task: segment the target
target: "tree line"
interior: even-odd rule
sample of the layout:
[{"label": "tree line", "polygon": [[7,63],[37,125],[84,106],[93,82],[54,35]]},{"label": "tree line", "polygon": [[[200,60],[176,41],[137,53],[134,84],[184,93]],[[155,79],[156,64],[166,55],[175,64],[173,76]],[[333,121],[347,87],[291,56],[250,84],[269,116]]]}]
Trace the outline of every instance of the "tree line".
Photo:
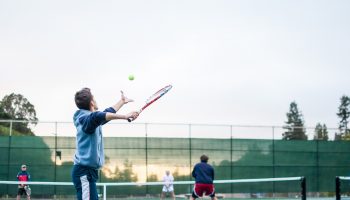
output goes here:
[{"label": "tree line", "polygon": [[[26,135],[34,135],[30,127],[32,125],[36,125],[38,118],[36,117],[36,113],[34,105],[29,102],[27,98],[20,94],[11,93],[11,94],[4,96],[0,103],[0,119],[11,120],[22,120],[26,122],[20,123],[12,123],[12,129]],[[283,128],[285,131],[282,135],[282,140],[305,140],[309,139],[306,133],[305,121],[301,111],[299,109],[297,103],[294,101],[290,103],[289,110],[286,115],[287,119]],[[349,96],[343,95],[340,99],[340,104],[336,113],[337,116],[340,120],[338,126],[338,132],[335,133],[334,140],[350,140],[350,130],[348,129],[348,125],[350,113],[350,100]],[[315,125],[314,135],[313,140],[330,140],[326,124],[320,122]],[[1,126],[9,127],[9,124],[0,124],[1,129]]]},{"label": "tree line", "polygon": [[[287,120],[283,129],[287,130],[283,134],[282,140],[306,140],[309,138],[306,134],[305,122],[302,113],[299,109],[297,104],[294,100],[290,105],[289,110],[286,115],[287,116]],[[350,130],[348,129],[348,125],[350,113],[350,100],[349,96],[343,95],[340,99],[340,104],[338,108],[337,116],[340,120],[338,126],[338,132],[335,133],[334,140],[350,140]],[[313,140],[324,140],[326,141],[330,139],[328,133],[327,127],[325,123],[318,122],[315,127],[314,133]]]}]

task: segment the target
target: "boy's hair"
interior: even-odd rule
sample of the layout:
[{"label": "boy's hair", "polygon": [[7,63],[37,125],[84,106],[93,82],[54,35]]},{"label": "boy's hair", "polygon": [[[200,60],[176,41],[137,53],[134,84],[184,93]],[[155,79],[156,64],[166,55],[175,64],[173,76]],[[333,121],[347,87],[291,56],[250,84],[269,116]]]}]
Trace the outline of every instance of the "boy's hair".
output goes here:
[{"label": "boy's hair", "polygon": [[90,102],[92,101],[93,97],[89,88],[84,88],[76,92],[75,97],[75,103],[78,108],[81,109],[89,110],[90,108]]},{"label": "boy's hair", "polygon": [[207,155],[202,155],[200,158],[201,162],[203,162],[207,163],[209,158]]}]

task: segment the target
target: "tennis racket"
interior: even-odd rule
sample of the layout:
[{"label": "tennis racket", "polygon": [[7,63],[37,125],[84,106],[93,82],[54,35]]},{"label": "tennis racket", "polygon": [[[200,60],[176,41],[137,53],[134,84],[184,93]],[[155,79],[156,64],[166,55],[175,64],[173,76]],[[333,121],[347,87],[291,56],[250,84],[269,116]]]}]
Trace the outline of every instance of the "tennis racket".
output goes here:
[{"label": "tennis racket", "polygon": [[[156,101],[169,91],[172,87],[172,85],[168,85],[166,86],[155,93],[147,99],[145,105],[139,110],[139,114],[146,108],[150,105]],[[129,122],[133,121],[132,120],[130,117],[128,120],[127,118],[128,122]]]},{"label": "tennis racket", "polygon": [[29,197],[31,194],[31,189],[28,185],[24,187],[26,193]]}]

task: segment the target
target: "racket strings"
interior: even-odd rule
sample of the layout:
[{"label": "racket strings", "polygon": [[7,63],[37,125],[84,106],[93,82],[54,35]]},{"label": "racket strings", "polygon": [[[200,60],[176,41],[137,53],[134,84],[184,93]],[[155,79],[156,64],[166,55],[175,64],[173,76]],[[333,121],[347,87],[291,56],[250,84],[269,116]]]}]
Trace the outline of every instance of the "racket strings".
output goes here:
[{"label": "racket strings", "polygon": [[151,96],[146,100],[146,103],[149,103],[154,101],[162,96],[169,91],[172,87],[173,86],[169,85],[161,89]]}]

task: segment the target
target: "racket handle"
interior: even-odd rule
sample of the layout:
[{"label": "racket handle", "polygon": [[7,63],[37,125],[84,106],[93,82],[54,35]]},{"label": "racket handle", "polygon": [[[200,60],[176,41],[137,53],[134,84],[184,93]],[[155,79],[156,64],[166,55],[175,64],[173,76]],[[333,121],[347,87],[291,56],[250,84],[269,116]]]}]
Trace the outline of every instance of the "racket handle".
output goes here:
[{"label": "racket handle", "polygon": [[[132,122],[133,120],[133,118],[128,118],[127,120],[128,122]],[[138,112],[139,115],[143,110],[144,109],[140,109]]]}]

